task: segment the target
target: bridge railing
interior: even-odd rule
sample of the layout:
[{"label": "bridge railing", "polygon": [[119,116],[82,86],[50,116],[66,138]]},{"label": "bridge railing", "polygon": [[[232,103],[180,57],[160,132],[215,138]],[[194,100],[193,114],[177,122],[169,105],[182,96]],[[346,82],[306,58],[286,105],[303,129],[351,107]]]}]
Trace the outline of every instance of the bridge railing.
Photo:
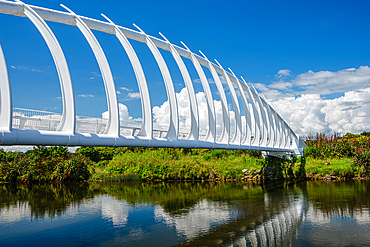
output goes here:
[{"label": "bridge railing", "polygon": [[[51,52],[58,73],[62,94],[63,112],[59,114],[42,112],[36,113],[31,111],[23,116],[13,113],[10,84],[6,60],[0,47],[0,109],[0,145],[43,143],[53,145],[61,144],[66,145],[123,145],[215,148],[249,149],[279,152],[292,152],[302,155],[304,144],[284,120],[253,87],[249,87],[243,78],[239,79],[232,71],[226,71],[217,60],[214,64],[201,52],[202,57],[194,53],[183,43],[184,48],[172,44],[160,33],[163,39],[158,38],[148,35],[136,25],[137,31],[116,25],[109,18],[104,15],[106,22],[78,15],[63,5],[65,12],[29,5],[19,1],[15,2],[0,0],[0,13],[26,17],[32,22],[41,34]],[[98,62],[105,88],[109,119],[102,119],[76,116],[74,94],[68,64],[57,38],[45,21],[57,22],[77,27],[86,39]],[[102,48],[91,29],[115,35],[125,51],[134,70],[140,93],[142,108],[142,123],[122,123],[119,114],[117,95],[115,84],[109,64]],[[169,126],[158,126],[153,119],[153,114],[147,82],[139,58],[129,40],[135,40],[146,44],[154,57],[162,75],[166,90],[169,107]],[[191,123],[190,129],[185,131],[179,128],[178,104],[171,75],[166,63],[158,48],[170,52],[179,68],[186,87],[189,99]],[[200,130],[200,114],[192,80],[183,59],[189,59],[193,64],[204,91],[208,113],[207,133],[203,135]],[[209,82],[204,71],[205,67],[209,70],[217,88],[222,108],[222,132],[219,136],[216,132],[216,117],[215,106]],[[231,134],[230,121],[232,115],[228,109],[226,94],[221,81],[220,77],[224,79],[230,94],[235,115],[235,131]],[[38,130],[52,131],[57,133],[32,132],[31,130]],[[241,103],[243,104],[245,124],[242,120]],[[98,136],[80,135],[76,134],[94,133]],[[16,129],[29,131],[16,133]]]}]

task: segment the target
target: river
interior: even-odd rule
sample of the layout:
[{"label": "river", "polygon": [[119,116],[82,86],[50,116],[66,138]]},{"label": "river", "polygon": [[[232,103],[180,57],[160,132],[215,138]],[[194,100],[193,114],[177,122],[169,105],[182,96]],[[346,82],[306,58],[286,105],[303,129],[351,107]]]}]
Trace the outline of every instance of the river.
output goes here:
[{"label": "river", "polygon": [[220,183],[212,182],[164,182],[142,183],[82,183],[60,184],[36,184],[24,185],[0,184],[0,246],[180,246],[370,246],[370,181],[351,181],[317,182],[309,182],[261,184],[229,182]]}]

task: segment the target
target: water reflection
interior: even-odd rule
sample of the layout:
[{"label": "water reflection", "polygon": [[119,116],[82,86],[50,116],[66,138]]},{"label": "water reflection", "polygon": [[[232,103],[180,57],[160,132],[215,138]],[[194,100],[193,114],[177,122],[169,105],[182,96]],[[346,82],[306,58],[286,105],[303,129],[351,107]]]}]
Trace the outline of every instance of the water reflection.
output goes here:
[{"label": "water reflection", "polygon": [[192,206],[194,207],[185,214],[176,216],[171,216],[171,214],[164,212],[163,208],[159,206],[155,207],[155,217],[157,221],[163,221],[170,227],[174,227],[178,234],[184,235],[188,239],[194,238],[216,226],[221,225],[229,220],[238,216],[237,210],[233,210],[229,204],[225,202],[216,202],[208,201],[205,199]]},{"label": "water reflection", "polygon": [[231,246],[279,246],[344,245],[363,245],[370,244],[370,217],[369,213],[370,199],[369,194],[370,182],[353,182],[269,184],[262,185],[235,183],[136,183],[67,184],[0,185],[0,246],[11,246],[23,244],[31,245],[69,245],[144,246],[214,246],[218,245]]}]

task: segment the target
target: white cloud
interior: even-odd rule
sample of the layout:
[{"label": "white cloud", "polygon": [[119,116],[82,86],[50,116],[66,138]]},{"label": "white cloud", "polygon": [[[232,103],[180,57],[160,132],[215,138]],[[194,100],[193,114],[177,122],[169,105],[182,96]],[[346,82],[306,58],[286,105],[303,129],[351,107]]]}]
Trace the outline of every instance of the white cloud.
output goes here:
[{"label": "white cloud", "polygon": [[10,67],[14,69],[18,69],[34,72],[43,73],[44,71],[38,69],[32,68],[21,66],[12,66]]},{"label": "white cloud", "polygon": [[275,108],[290,125],[295,132],[302,136],[306,136],[310,133],[323,132],[328,133],[339,132],[343,134],[348,132],[355,133],[360,133],[364,131],[369,131],[370,115],[370,102],[369,98],[370,92],[370,88],[360,90],[355,90],[347,92],[341,97],[333,99],[324,99],[318,94],[307,94],[296,97],[288,97],[277,100],[273,100],[273,104]]},{"label": "white cloud", "polygon": [[79,97],[88,98],[89,97],[93,98],[95,96],[93,95],[81,94],[77,96]]},{"label": "white cloud", "polygon": [[[178,105],[179,122],[180,132],[189,131],[191,123],[188,92],[184,87],[180,92],[176,94]],[[199,133],[202,135],[206,135],[208,128],[208,108],[206,98],[204,92],[199,92],[195,94],[198,106],[199,120]],[[168,100],[160,106],[153,107],[153,119],[155,123],[159,125],[168,127],[169,125],[170,112]],[[214,100],[215,111],[216,119],[216,134],[220,135],[222,130],[223,124],[222,108],[221,101]],[[234,112],[230,110],[231,126],[231,134],[233,134],[235,130],[235,121]]]},{"label": "white cloud", "polygon": [[[119,114],[121,122],[122,121],[132,121],[133,119],[134,118],[129,115],[128,107],[125,105],[121,103],[118,104],[119,110]],[[108,111],[106,111],[102,113],[102,118],[107,119],[108,119],[109,116]]]},{"label": "white cloud", "polygon": [[290,76],[292,72],[290,70],[286,69],[281,69],[283,70],[279,70],[275,76],[277,78],[284,78]]},{"label": "white cloud", "polygon": [[128,91],[132,91],[132,90],[126,87],[120,87],[121,90]]},{"label": "white cloud", "polygon": [[[298,75],[290,81],[285,77],[292,75],[290,70],[280,70],[276,76],[278,80],[273,82],[269,85],[258,83],[252,84],[273,103],[274,107],[291,126],[294,131],[302,136],[306,136],[310,133],[323,132],[328,133],[339,132],[343,134],[348,132],[355,133],[360,133],[364,131],[369,131],[370,115],[370,100],[368,99],[370,94],[370,68],[367,66],[361,66],[358,68],[352,68],[335,71],[321,71],[317,72],[309,71]],[[333,98],[335,92],[341,95]]]},{"label": "white cloud", "polygon": [[193,82],[196,83],[201,83],[201,81],[198,77],[198,79],[194,79]]},{"label": "white cloud", "polygon": [[288,90],[294,85],[290,82],[286,82],[282,80],[278,80],[280,81],[274,82],[268,86],[271,88],[272,88],[280,90]]},{"label": "white cloud", "polygon": [[335,72],[327,71],[321,71],[317,72],[309,71],[305,73],[298,75],[295,79],[291,81],[294,85],[302,88],[304,93],[317,93],[323,95],[340,92],[345,92],[370,87],[370,68],[367,66],[361,66],[357,69],[353,68],[341,70]]},{"label": "white cloud", "polygon": [[236,215],[230,210],[226,210],[230,207],[226,203],[221,205],[213,202],[209,202],[206,200],[202,200],[196,204],[196,205],[189,209],[187,213],[176,217],[172,216],[164,211],[162,207],[156,206],[154,211],[155,219],[160,222],[163,221],[168,227],[175,228],[177,233],[184,236],[188,239],[194,238],[210,230],[211,228],[222,224],[222,223],[234,218]]},{"label": "white cloud", "polygon": [[140,99],[141,97],[139,92],[132,92],[134,93],[130,93],[126,96],[130,99]]},{"label": "white cloud", "polygon": [[117,89],[117,94],[120,95],[122,93],[118,90]]}]

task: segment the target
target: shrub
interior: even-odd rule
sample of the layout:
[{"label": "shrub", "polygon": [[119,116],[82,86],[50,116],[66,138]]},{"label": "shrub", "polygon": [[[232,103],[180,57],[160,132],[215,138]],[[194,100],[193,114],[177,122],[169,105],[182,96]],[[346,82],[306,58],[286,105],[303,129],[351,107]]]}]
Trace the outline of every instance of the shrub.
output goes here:
[{"label": "shrub", "polygon": [[358,150],[353,160],[354,163],[358,170],[358,176],[362,177],[367,176],[369,175],[370,169],[370,151],[366,150]]},{"label": "shrub", "polygon": [[87,180],[91,175],[91,174],[88,168],[89,161],[85,157],[80,154],[72,154],[69,159],[65,160],[62,162],[56,164],[52,177],[53,180],[62,181],[76,181]]},{"label": "shrub", "polygon": [[90,159],[91,161],[98,162],[100,161],[99,153],[98,152],[94,147],[88,146],[84,146],[76,149],[75,153],[80,154]]},{"label": "shrub", "polygon": [[97,151],[101,161],[109,160],[113,160],[112,159],[116,151],[116,148],[112,147],[95,147],[93,148]]}]

